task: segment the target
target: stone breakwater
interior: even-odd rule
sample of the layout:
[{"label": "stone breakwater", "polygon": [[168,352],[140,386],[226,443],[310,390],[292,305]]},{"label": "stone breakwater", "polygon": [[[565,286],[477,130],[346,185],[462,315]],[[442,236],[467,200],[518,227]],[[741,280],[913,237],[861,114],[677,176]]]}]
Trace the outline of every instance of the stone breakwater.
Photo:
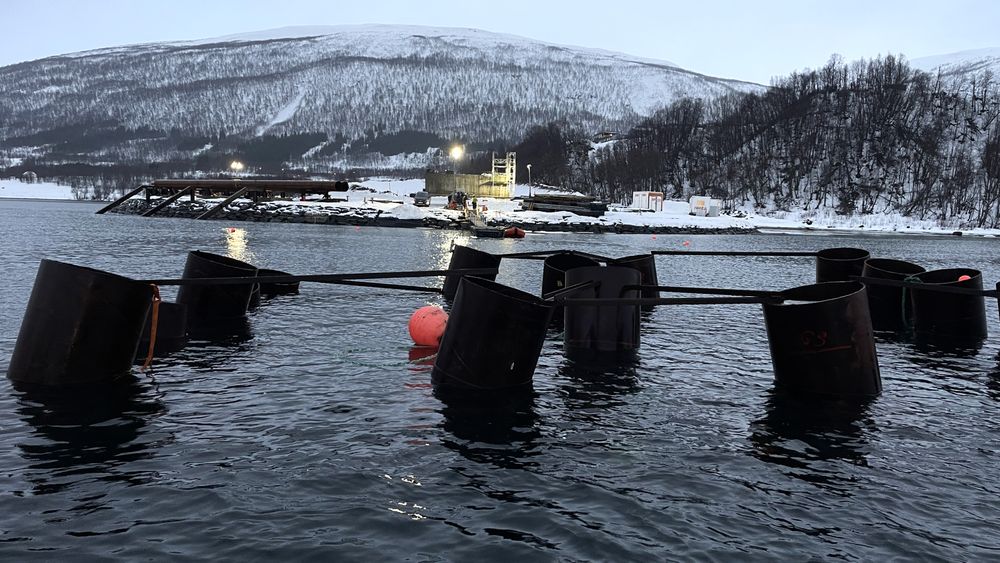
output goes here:
[{"label": "stone breakwater", "polygon": [[[415,219],[398,218],[370,208],[334,208],[336,212],[307,210],[295,205],[277,206],[273,205],[247,204],[233,204],[213,215],[211,220],[318,224],[352,226],[369,226],[403,228],[415,228],[419,227],[456,230],[472,230],[472,225],[468,220],[434,216]],[[514,226],[529,232],[579,232],[625,234],[751,234],[759,232],[753,228],[701,228],[690,226],[656,226],[613,223],[573,222],[531,222],[512,220],[501,223],[487,222],[490,227],[502,228]],[[210,206],[198,200],[178,202],[156,213],[156,217],[195,218],[205,212]],[[111,212],[120,214],[141,214],[157,203],[136,199],[126,202]]]}]

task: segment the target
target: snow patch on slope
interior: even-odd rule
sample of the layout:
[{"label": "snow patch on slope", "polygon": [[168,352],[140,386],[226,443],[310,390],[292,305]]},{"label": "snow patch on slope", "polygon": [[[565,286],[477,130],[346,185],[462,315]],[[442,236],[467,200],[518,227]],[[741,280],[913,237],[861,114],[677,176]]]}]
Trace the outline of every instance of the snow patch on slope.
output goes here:
[{"label": "snow patch on slope", "polygon": [[259,137],[274,126],[287,121],[292,118],[301,105],[305,95],[305,91],[301,90],[296,97],[287,104],[265,125],[257,128],[255,136]]},{"label": "snow patch on slope", "polygon": [[915,68],[932,73],[939,71],[943,74],[948,74],[972,72],[992,68],[995,72],[1000,71],[1000,48],[988,48],[982,49],[963,51],[941,55],[917,58],[910,61],[910,65]]}]

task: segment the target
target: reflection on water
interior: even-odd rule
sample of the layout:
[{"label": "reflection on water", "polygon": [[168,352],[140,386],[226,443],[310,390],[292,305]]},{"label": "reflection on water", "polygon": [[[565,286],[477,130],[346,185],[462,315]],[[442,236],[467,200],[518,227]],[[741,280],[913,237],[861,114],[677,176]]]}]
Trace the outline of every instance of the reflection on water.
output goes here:
[{"label": "reflection on water", "polygon": [[244,342],[232,344],[202,341],[194,341],[181,350],[164,357],[155,359],[151,367],[153,373],[157,373],[160,369],[171,368],[181,366],[198,372],[226,372],[236,370],[252,352],[252,342]]},{"label": "reflection on water", "polygon": [[972,358],[979,354],[985,342],[965,342],[949,344],[945,343],[931,343],[918,340],[912,345],[917,353],[907,356],[913,363],[927,367],[940,368],[947,368],[954,365],[953,359]]},{"label": "reflection on water", "polygon": [[833,464],[824,463],[830,461],[845,461],[854,465],[867,466],[867,435],[875,431],[875,424],[869,413],[873,399],[834,399],[827,397],[797,397],[774,390],[768,400],[765,415],[751,424],[750,441],[753,447],[752,455],[760,460],[788,468],[787,475],[827,488],[842,489],[849,479]]},{"label": "reflection on water", "polygon": [[17,414],[34,431],[17,445],[22,457],[29,462],[25,477],[33,486],[34,494],[56,493],[85,481],[81,475],[93,475],[102,480],[138,484],[150,480],[143,472],[122,470],[122,466],[151,456],[157,444],[143,439],[149,419],[163,415],[166,411],[158,392],[150,385],[131,378],[127,381],[84,389],[61,390],[57,389],[19,388],[16,407]]},{"label": "reflection on water", "polygon": [[466,232],[462,231],[451,236],[441,239],[435,247],[433,254],[428,258],[432,261],[434,269],[443,270],[447,270],[451,262],[452,250],[456,245],[465,246],[470,246],[471,237]]},{"label": "reflection on water", "polygon": [[994,400],[1000,401],[1000,352],[998,352],[994,360],[995,364],[994,368],[987,376],[987,383],[988,395]]},{"label": "reflection on water", "polygon": [[231,227],[227,227],[225,231],[226,240],[225,240],[227,256],[244,262],[255,263],[256,257],[254,253],[249,247],[248,243],[247,230],[243,228]]},{"label": "reflection on water", "polygon": [[413,345],[408,350],[409,371],[419,372],[421,373],[430,371],[433,366],[437,356],[438,348],[436,347]]},{"label": "reflection on water", "polygon": [[921,354],[913,354],[915,358],[923,354],[934,355],[940,353],[953,357],[970,357],[976,355],[983,347],[986,342],[986,339],[950,339],[938,336],[932,340],[916,334],[911,327],[898,331],[875,331],[876,344],[885,343],[909,345]]},{"label": "reflection on water", "polygon": [[558,373],[563,384],[559,388],[559,392],[563,397],[568,408],[574,409],[599,408],[610,408],[625,403],[624,396],[635,393],[639,388],[638,362],[633,358],[629,361],[617,364],[582,362],[565,359],[558,368]]},{"label": "reflection on water", "polygon": [[434,396],[443,403],[440,412],[444,419],[441,427],[455,438],[444,437],[443,444],[471,461],[491,464],[501,468],[518,469],[534,466],[527,458],[537,454],[533,451],[540,436],[540,418],[536,412],[534,391],[529,388],[483,392],[438,387],[434,391]]},{"label": "reflection on water", "polygon": [[188,326],[190,346],[195,347],[209,345],[237,345],[253,339],[252,325],[249,319],[245,317],[201,320]]},{"label": "reflection on water", "polygon": [[907,328],[898,331],[874,330],[873,334],[875,338],[876,346],[883,343],[898,344],[909,344],[913,342],[914,336],[911,328]]},{"label": "reflection on water", "polygon": [[182,366],[199,371],[231,371],[233,367],[251,354],[255,345],[251,324],[248,318],[236,318],[232,319],[217,319],[189,328],[189,339],[184,347],[166,354],[157,354],[152,364],[152,369],[154,373],[163,368]]}]

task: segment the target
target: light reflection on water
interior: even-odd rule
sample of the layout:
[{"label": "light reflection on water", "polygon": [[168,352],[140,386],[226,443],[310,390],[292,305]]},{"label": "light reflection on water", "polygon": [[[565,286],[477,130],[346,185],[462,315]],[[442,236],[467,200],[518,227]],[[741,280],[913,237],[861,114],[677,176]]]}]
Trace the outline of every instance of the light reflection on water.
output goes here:
[{"label": "light reflection on water", "polygon": [[[411,311],[438,298],[379,289],[303,284],[301,294],[265,300],[230,338],[195,338],[186,348],[155,360],[153,371],[96,403],[82,395],[47,397],[13,389],[4,377],[0,394],[0,492],[7,508],[0,517],[0,553],[12,560],[83,558],[164,559],[182,553],[209,553],[221,559],[384,559],[474,557],[588,560],[691,559],[918,558],[959,560],[996,558],[1000,550],[993,523],[998,517],[1000,326],[994,300],[988,302],[989,339],[974,351],[931,349],[881,334],[877,344],[885,392],[873,401],[820,403],[779,395],[774,389],[760,306],[659,307],[642,318],[642,347],[631,365],[598,367],[571,362],[562,352],[562,333],[549,331],[530,392],[480,397],[451,394],[430,387],[431,360],[410,344],[406,327]],[[182,271],[188,250],[201,249],[291,273],[446,269],[452,242],[495,253],[571,248],[614,257],[656,249],[811,250],[832,246],[855,246],[933,267],[976,265],[988,281],[1000,279],[992,241],[969,238],[842,237],[531,234],[521,241],[480,239],[449,231],[248,223],[220,235],[218,222],[94,215],[85,206],[0,202],[0,256],[4,256],[8,283],[0,287],[0,370],[6,367],[40,258],[59,259],[136,277],[168,277]],[[778,290],[812,282],[811,259],[660,257],[656,266],[663,284]],[[540,261],[503,261],[498,281],[537,294],[541,284]]]},{"label": "light reflection on water", "polygon": [[229,227],[224,230],[226,237],[226,256],[245,262],[255,263],[256,259],[256,255],[249,247],[247,229],[234,227]]}]

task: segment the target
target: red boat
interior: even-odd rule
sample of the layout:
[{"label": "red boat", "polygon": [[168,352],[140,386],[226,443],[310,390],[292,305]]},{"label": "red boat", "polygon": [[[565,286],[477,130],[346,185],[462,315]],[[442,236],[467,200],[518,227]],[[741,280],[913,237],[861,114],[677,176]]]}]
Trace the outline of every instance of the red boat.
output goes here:
[{"label": "red boat", "polygon": [[524,230],[518,227],[512,227],[514,226],[506,228],[503,232],[503,238],[524,238],[525,234]]}]

